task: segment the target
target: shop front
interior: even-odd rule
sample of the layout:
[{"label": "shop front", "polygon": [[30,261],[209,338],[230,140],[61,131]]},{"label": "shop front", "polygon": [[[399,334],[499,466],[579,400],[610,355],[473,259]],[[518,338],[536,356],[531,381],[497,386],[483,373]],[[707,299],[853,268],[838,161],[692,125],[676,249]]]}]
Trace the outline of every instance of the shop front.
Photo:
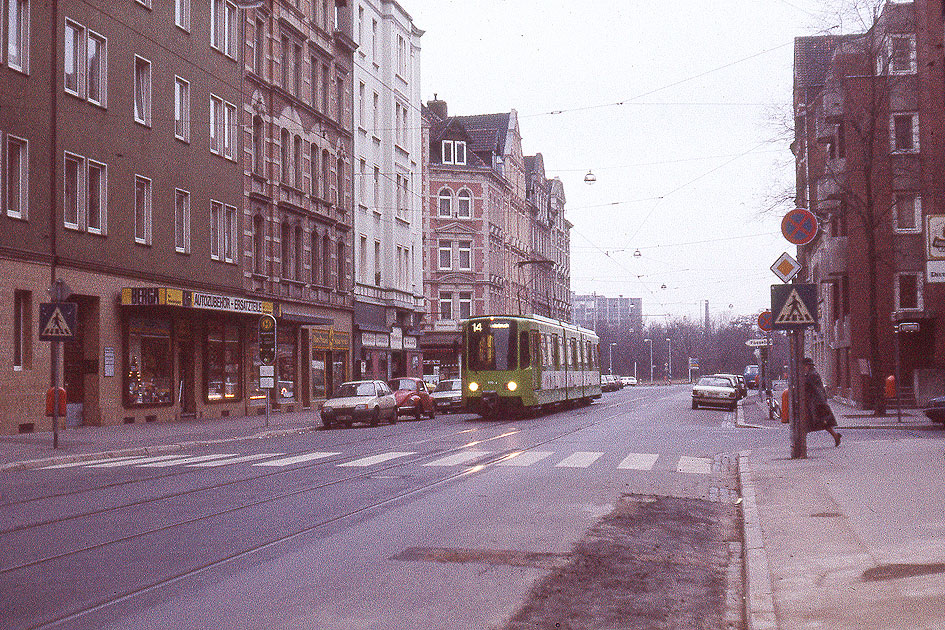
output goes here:
[{"label": "shop front", "polygon": [[164,287],[122,288],[121,301],[122,352],[119,363],[122,371],[122,406],[126,414],[123,422],[150,421],[167,421],[191,417],[223,417],[251,413],[254,405],[265,400],[265,392],[258,388],[258,345],[256,333],[259,316],[278,312],[276,304],[237,297]]},{"label": "shop front", "polygon": [[312,397],[317,400],[324,399],[332,396],[341,383],[349,379],[348,360],[350,349],[350,333],[329,328],[313,328],[310,333],[311,353],[311,363],[310,368]]}]

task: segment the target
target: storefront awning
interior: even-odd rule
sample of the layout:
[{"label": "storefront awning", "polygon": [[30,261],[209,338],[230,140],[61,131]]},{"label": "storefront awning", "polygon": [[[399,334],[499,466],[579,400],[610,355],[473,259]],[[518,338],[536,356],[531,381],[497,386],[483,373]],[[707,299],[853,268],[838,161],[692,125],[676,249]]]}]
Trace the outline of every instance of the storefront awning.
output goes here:
[{"label": "storefront awning", "polygon": [[305,314],[295,313],[287,313],[283,311],[279,316],[280,320],[307,325],[330,326],[334,324],[334,320],[330,318],[320,317]]}]

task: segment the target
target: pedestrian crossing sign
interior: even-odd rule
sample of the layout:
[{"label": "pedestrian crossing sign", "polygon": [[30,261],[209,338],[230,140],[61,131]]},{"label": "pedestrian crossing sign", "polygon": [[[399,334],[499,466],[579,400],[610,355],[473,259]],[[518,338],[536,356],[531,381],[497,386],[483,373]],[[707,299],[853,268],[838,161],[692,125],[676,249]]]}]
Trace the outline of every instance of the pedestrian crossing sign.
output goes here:
[{"label": "pedestrian crossing sign", "polygon": [[771,298],[772,328],[776,330],[790,330],[814,325],[818,323],[817,315],[816,286],[812,284],[784,284],[784,285],[771,285]]},{"label": "pedestrian crossing sign", "polygon": [[77,303],[56,302],[54,303],[41,303],[39,314],[39,339],[43,341],[71,341],[75,339],[77,316]]}]

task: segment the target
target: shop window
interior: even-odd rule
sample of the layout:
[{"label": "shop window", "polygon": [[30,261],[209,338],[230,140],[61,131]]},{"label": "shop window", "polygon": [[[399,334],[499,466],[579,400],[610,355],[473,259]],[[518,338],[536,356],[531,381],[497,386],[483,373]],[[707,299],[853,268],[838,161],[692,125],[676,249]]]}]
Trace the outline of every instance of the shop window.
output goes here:
[{"label": "shop window", "polygon": [[126,406],[169,405],[173,403],[173,358],[171,344],[171,324],[168,320],[133,317],[129,319],[125,346],[127,350],[125,380]]},{"label": "shop window", "polygon": [[297,369],[296,360],[296,341],[298,327],[282,325],[277,328],[277,349],[276,368],[278,380],[277,385],[277,400],[281,403],[293,402],[295,398],[295,389]]},{"label": "shop window", "polygon": [[241,379],[242,371],[242,346],[239,326],[216,323],[208,323],[205,344],[205,397],[207,402],[236,401],[242,399]]}]

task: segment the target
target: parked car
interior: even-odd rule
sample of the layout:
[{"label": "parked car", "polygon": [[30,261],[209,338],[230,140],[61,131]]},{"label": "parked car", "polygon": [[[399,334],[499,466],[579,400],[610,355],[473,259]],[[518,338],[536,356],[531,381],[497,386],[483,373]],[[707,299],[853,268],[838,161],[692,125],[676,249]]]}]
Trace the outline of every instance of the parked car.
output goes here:
[{"label": "parked car", "polygon": [[945,396],[942,396],[930,399],[928,405],[924,410],[925,415],[934,422],[945,424]]},{"label": "parked car", "polygon": [[366,380],[342,383],[331,398],[326,401],[321,408],[320,413],[323,425],[327,428],[341,424],[349,426],[356,422],[363,422],[375,426],[382,420],[387,419],[392,425],[397,419],[397,408],[394,393],[385,382]]},{"label": "parked car", "polygon": [[697,409],[700,405],[709,406],[719,406],[724,407],[731,411],[735,410],[737,406],[738,394],[735,382],[729,377],[718,375],[702,376],[692,388],[692,409]]},{"label": "parked car", "polygon": [[738,394],[737,398],[740,399],[747,397],[748,391],[747,383],[743,376],[735,374],[720,373],[711,376],[721,376],[731,379],[735,386]]},{"label": "parked car", "polygon": [[616,391],[620,388],[618,384],[615,376],[611,375],[600,375],[601,387],[601,391],[605,392],[609,392]]},{"label": "parked car", "polygon": [[428,388],[427,383],[420,378],[408,377],[403,377],[391,380],[388,384],[394,391],[398,416],[405,415],[413,415],[417,420],[421,419],[423,414],[427,414],[429,418],[434,419],[436,412],[435,403]]},{"label": "parked car", "polygon": [[432,394],[437,410],[444,411],[459,411],[463,409],[462,390],[462,383],[461,379],[444,379],[437,385]]},{"label": "parked car", "polygon": [[751,389],[757,389],[760,387],[759,378],[760,369],[758,365],[754,364],[745,367],[743,374],[743,376],[746,382],[746,386]]},{"label": "parked car", "polygon": [[637,379],[632,376],[621,376],[620,379],[624,386],[633,386],[637,385]]}]

